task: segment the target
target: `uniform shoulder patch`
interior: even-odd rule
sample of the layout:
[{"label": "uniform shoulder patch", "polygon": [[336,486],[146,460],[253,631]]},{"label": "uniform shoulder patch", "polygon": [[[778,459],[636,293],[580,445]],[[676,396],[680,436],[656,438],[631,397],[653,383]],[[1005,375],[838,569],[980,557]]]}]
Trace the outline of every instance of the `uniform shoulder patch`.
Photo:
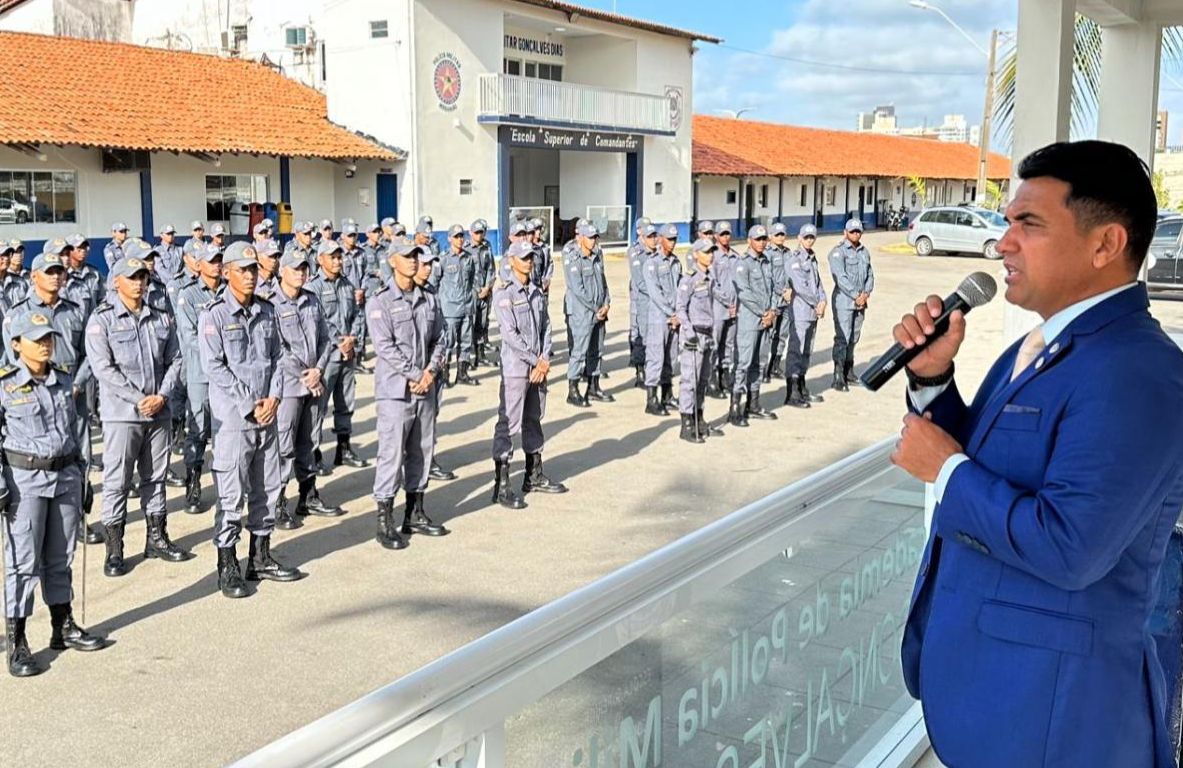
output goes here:
[{"label": "uniform shoulder patch", "polygon": [[102,313],[110,311],[114,309],[114,307],[110,302],[104,301],[97,306],[94,311],[96,313]]},{"label": "uniform shoulder patch", "polygon": [[389,285],[384,284],[373,291],[372,295],[375,296],[379,295],[385,292],[389,289]]},{"label": "uniform shoulder patch", "polygon": [[14,374],[19,370],[17,366],[11,365],[5,365],[0,368],[0,379],[6,378]]}]

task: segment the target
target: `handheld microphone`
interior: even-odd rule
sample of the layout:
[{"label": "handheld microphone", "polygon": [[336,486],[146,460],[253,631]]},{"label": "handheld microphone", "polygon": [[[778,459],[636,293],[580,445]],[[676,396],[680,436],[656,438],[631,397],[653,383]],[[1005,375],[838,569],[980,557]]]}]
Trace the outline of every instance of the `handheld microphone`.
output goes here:
[{"label": "handheld microphone", "polygon": [[[985,272],[975,272],[964,279],[955,292],[944,300],[941,314],[934,321],[934,331],[926,336],[929,342],[945,333],[948,329],[951,313],[959,310],[965,313],[992,300],[997,292],[996,281]],[[868,390],[876,391],[927,347],[927,343],[908,349],[896,342],[860,376],[860,381]]]}]

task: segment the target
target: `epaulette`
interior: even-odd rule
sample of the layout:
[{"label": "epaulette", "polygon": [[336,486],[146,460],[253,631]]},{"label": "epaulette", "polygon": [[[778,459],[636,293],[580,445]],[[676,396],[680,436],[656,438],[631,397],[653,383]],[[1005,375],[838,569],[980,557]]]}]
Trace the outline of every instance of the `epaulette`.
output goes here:
[{"label": "epaulette", "polygon": [[224,303],[224,299],[222,295],[218,294],[209,302],[204,306],[204,310],[208,310],[220,304]]},{"label": "epaulette", "polygon": [[374,290],[372,294],[373,296],[377,296],[383,293],[389,289],[389,283],[383,283],[380,287]]},{"label": "epaulette", "polygon": [[0,367],[0,379],[6,378],[10,376],[19,370],[18,366],[12,365],[5,365],[2,367]]},{"label": "epaulette", "polygon": [[110,303],[106,301],[104,301],[95,308],[94,312],[95,314],[113,310],[114,306]]},{"label": "epaulette", "polygon": [[68,369],[57,364],[51,364],[50,367],[55,371],[59,373],[67,375],[71,375]]}]

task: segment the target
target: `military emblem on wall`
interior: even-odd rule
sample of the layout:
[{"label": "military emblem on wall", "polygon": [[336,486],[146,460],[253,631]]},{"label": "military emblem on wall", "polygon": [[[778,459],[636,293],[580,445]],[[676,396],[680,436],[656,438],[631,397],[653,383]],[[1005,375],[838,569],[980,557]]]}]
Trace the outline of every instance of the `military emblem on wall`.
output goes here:
[{"label": "military emblem on wall", "polygon": [[665,96],[669,104],[671,123],[672,128],[676,131],[680,126],[682,119],[684,108],[684,103],[683,88],[675,86],[665,86]]},{"label": "military emblem on wall", "polygon": [[462,82],[459,61],[452,53],[441,53],[434,60],[433,86],[441,108],[448,110],[454,109],[461,93]]}]

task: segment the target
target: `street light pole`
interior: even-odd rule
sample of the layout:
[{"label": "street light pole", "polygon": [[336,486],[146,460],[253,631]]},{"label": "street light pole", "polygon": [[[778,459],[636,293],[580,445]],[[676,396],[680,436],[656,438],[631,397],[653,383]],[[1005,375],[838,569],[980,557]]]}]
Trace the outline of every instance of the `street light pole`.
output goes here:
[{"label": "street light pole", "polygon": [[988,164],[990,140],[995,88],[998,30],[994,29],[991,33],[991,42],[989,51],[983,115],[979,139],[979,167],[974,199],[980,204],[985,204],[988,178]]}]

